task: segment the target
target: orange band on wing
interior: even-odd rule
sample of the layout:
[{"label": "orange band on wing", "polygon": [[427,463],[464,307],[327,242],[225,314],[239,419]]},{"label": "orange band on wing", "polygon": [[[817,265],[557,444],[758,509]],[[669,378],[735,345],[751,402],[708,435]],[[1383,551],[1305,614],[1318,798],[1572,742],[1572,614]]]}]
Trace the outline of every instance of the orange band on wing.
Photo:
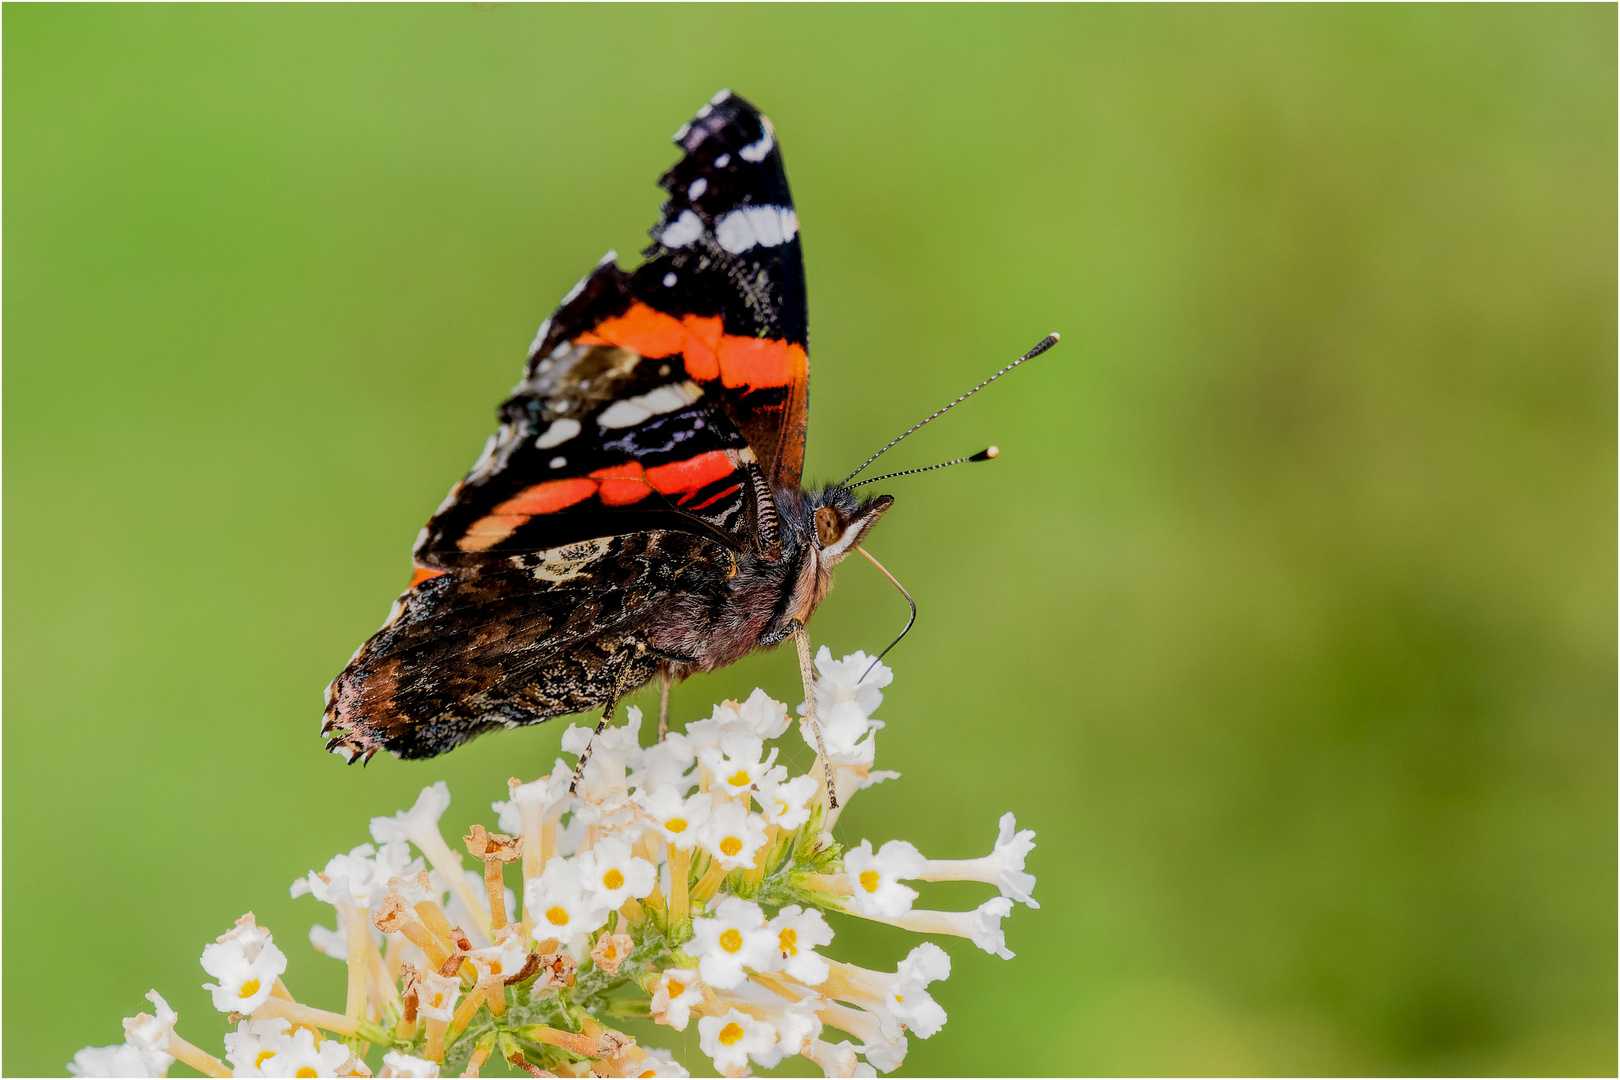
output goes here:
[{"label": "orange band on wing", "polygon": [[596,493],[597,484],[586,478],[569,478],[543,482],[526,488],[516,496],[497,505],[493,510],[496,515],[516,514],[521,515],[534,515],[554,512],[583,501]]},{"label": "orange band on wing", "polygon": [[423,582],[446,573],[447,571],[428,568],[426,567],[416,567],[413,576],[407,589],[413,588]]},{"label": "orange band on wing", "polygon": [[725,451],[710,451],[685,460],[652,467],[646,470],[647,479],[659,493],[694,492],[706,485],[729,476],[736,469],[732,459]]},{"label": "orange band on wing", "polygon": [[[604,506],[625,506],[646,498],[655,490],[664,494],[681,494],[683,502],[707,485],[731,475],[737,465],[726,451],[708,451],[691,458],[646,469],[637,461],[596,469],[586,476],[547,481],[534,485],[495,506],[491,513],[473,522],[456,544],[462,551],[484,551],[498,544],[536,515],[558,512],[596,495]],[[411,585],[436,575],[443,571],[419,570]],[[705,502],[705,506],[739,489],[735,487]]]},{"label": "orange band on wing", "polygon": [[727,335],[721,343],[719,351],[719,364],[722,384],[728,388],[747,387],[756,389],[791,385],[807,376],[808,364],[806,351],[800,346],[789,342],[764,338],[743,337]]},{"label": "orange band on wing", "polygon": [[758,389],[793,385],[807,377],[808,359],[802,345],[776,339],[724,334],[720,317],[687,316],[680,320],[637,301],[625,313],[602,321],[591,331],[576,338],[581,345],[609,344],[631,349],[652,360],[681,353],[689,376],[702,383],[719,379],[725,387]]},{"label": "orange band on wing", "polygon": [[603,504],[609,506],[621,506],[636,502],[651,494],[642,466],[636,461],[608,467],[593,471],[588,475],[600,482],[598,497]]}]

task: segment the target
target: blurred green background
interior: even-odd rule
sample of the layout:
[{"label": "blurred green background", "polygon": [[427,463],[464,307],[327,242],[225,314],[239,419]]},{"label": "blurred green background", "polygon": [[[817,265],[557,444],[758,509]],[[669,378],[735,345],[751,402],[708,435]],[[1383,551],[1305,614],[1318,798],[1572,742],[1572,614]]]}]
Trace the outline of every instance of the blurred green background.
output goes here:
[{"label": "blurred green background", "polygon": [[[827,479],[1054,328],[1065,343],[891,456],[895,469],[1000,444],[1000,462],[887,484],[899,501],[870,544],[919,599],[921,623],[897,652],[879,763],[907,775],[854,801],[842,839],[907,837],[938,858],[987,851],[1001,811],[1038,830],[1039,909],[1009,920],[1010,963],[953,941],[946,1030],[912,1047],[908,1073],[1614,1073],[1616,1069],[1616,9],[1586,7],[11,7],[5,8],[5,1073],[55,1073],[80,1045],[111,1043],[150,986],[168,994],[193,1042],[220,1045],[197,954],[247,908],[277,932],[301,998],[341,1002],[342,968],[303,942],[324,907],[286,887],[440,777],[456,795],[446,826],[485,821],[508,776],[543,770],[563,725],[491,737],[440,761],[349,769],[320,750],[321,692],[403,587],[414,533],[478,452],[539,320],[608,247],[632,264],[656,213],[673,130],[720,86],[746,94],[776,121],[803,221],[814,335],[810,475]],[[811,631],[837,654],[888,642],[905,608],[871,568],[851,563]],[[758,684],[797,702],[792,656],[779,651],[680,688],[678,720]],[[891,963],[909,940],[849,925],[834,954]],[[970,907],[988,891],[935,885],[925,902]]]}]

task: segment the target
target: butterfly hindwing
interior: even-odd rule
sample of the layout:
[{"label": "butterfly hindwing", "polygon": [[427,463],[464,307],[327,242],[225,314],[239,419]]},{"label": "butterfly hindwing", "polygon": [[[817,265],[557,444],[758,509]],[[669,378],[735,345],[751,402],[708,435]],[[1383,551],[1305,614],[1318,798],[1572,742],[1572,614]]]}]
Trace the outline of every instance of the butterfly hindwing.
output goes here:
[{"label": "butterfly hindwing", "polygon": [[493,727],[520,726],[602,705],[647,680],[660,657],[640,631],[646,612],[674,596],[701,592],[729,570],[729,557],[712,542],[682,531],[654,531],[582,542],[544,553],[517,555],[482,573],[425,575],[400,597],[387,623],[361,648],[329,690],[324,734],[353,761],[384,747],[403,758],[431,757]]}]

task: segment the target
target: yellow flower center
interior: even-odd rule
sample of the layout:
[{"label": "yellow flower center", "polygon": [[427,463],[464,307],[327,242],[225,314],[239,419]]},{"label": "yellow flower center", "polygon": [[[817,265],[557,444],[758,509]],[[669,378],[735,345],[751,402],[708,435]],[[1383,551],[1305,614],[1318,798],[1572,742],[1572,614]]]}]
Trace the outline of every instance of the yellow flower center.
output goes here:
[{"label": "yellow flower center", "polygon": [[685,992],[686,986],[677,980],[671,979],[668,983],[669,997],[674,998],[681,996]]},{"label": "yellow flower center", "polygon": [[559,926],[565,926],[569,921],[569,916],[567,911],[559,906],[553,906],[546,911],[546,918],[552,925]]},{"label": "yellow flower center", "polygon": [[719,1041],[726,1046],[733,1046],[744,1036],[744,1030],[738,1023],[732,1022],[723,1027],[718,1036]]},{"label": "yellow flower center", "polygon": [[870,893],[875,893],[880,885],[880,875],[874,870],[869,869],[860,873],[858,880],[863,888]]},{"label": "yellow flower center", "polygon": [[688,823],[685,818],[670,818],[665,824],[665,828],[669,831],[675,833],[679,833],[684,832],[687,827]]},{"label": "yellow flower center", "polygon": [[297,1070],[294,1077],[307,1078],[314,1078],[319,1076],[318,1070],[310,1066],[303,1066]]},{"label": "yellow flower center", "polygon": [[260,988],[260,981],[256,979],[249,979],[243,983],[239,990],[239,998],[243,999],[247,999],[257,994]]},{"label": "yellow flower center", "polygon": [[656,1072],[650,1069],[649,1070],[638,1075],[639,1078],[643,1078],[656,1077]]},{"label": "yellow flower center", "polygon": [[797,955],[796,937],[796,931],[791,928],[781,930],[779,934],[780,949],[784,957]]},{"label": "yellow flower center", "polygon": [[749,785],[751,781],[749,775],[746,770],[740,769],[726,781],[733,787],[744,787]]},{"label": "yellow flower center", "polygon": [[719,945],[726,951],[730,953],[736,953],[741,949],[742,941],[740,931],[734,928],[729,928],[721,933],[718,940]]},{"label": "yellow flower center", "polygon": [[270,1050],[264,1050],[255,1058],[255,1067],[262,1067],[266,1061],[275,1056],[275,1052]]},{"label": "yellow flower center", "polygon": [[489,969],[491,974],[496,975],[502,974],[502,966],[498,960],[493,960],[489,962]]},{"label": "yellow flower center", "polygon": [[620,888],[624,885],[624,877],[621,871],[616,868],[610,868],[603,876],[603,883],[606,888],[610,890],[616,890]]},{"label": "yellow flower center", "polygon": [[742,849],[742,841],[739,837],[727,836],[720,842],[719,847],[722,853],[729,857],[735,857]]},{"label": "yellow flower center", "polygon": [[903,1003],[904,999],[902,995],[896,994],[895,999],[896,1003]]}]

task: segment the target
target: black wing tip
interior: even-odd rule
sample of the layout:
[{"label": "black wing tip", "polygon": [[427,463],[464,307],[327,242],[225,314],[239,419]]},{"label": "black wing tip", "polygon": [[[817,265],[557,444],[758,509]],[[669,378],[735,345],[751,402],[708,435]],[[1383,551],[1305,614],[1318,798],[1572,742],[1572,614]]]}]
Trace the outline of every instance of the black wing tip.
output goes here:
[{"label": "black wing tip", "polygon": [[741,125],[746,129],[741,134],[750,135],[749,142],[757,139],[761,131],[770,129],[769,120],[751,102],[727,89],[721,89],[695,112],[694,116],[675,133],[672,141],[687,153],[695,152],[698,148],[733,127],[745,118],[755,121],[753,125]]}]

